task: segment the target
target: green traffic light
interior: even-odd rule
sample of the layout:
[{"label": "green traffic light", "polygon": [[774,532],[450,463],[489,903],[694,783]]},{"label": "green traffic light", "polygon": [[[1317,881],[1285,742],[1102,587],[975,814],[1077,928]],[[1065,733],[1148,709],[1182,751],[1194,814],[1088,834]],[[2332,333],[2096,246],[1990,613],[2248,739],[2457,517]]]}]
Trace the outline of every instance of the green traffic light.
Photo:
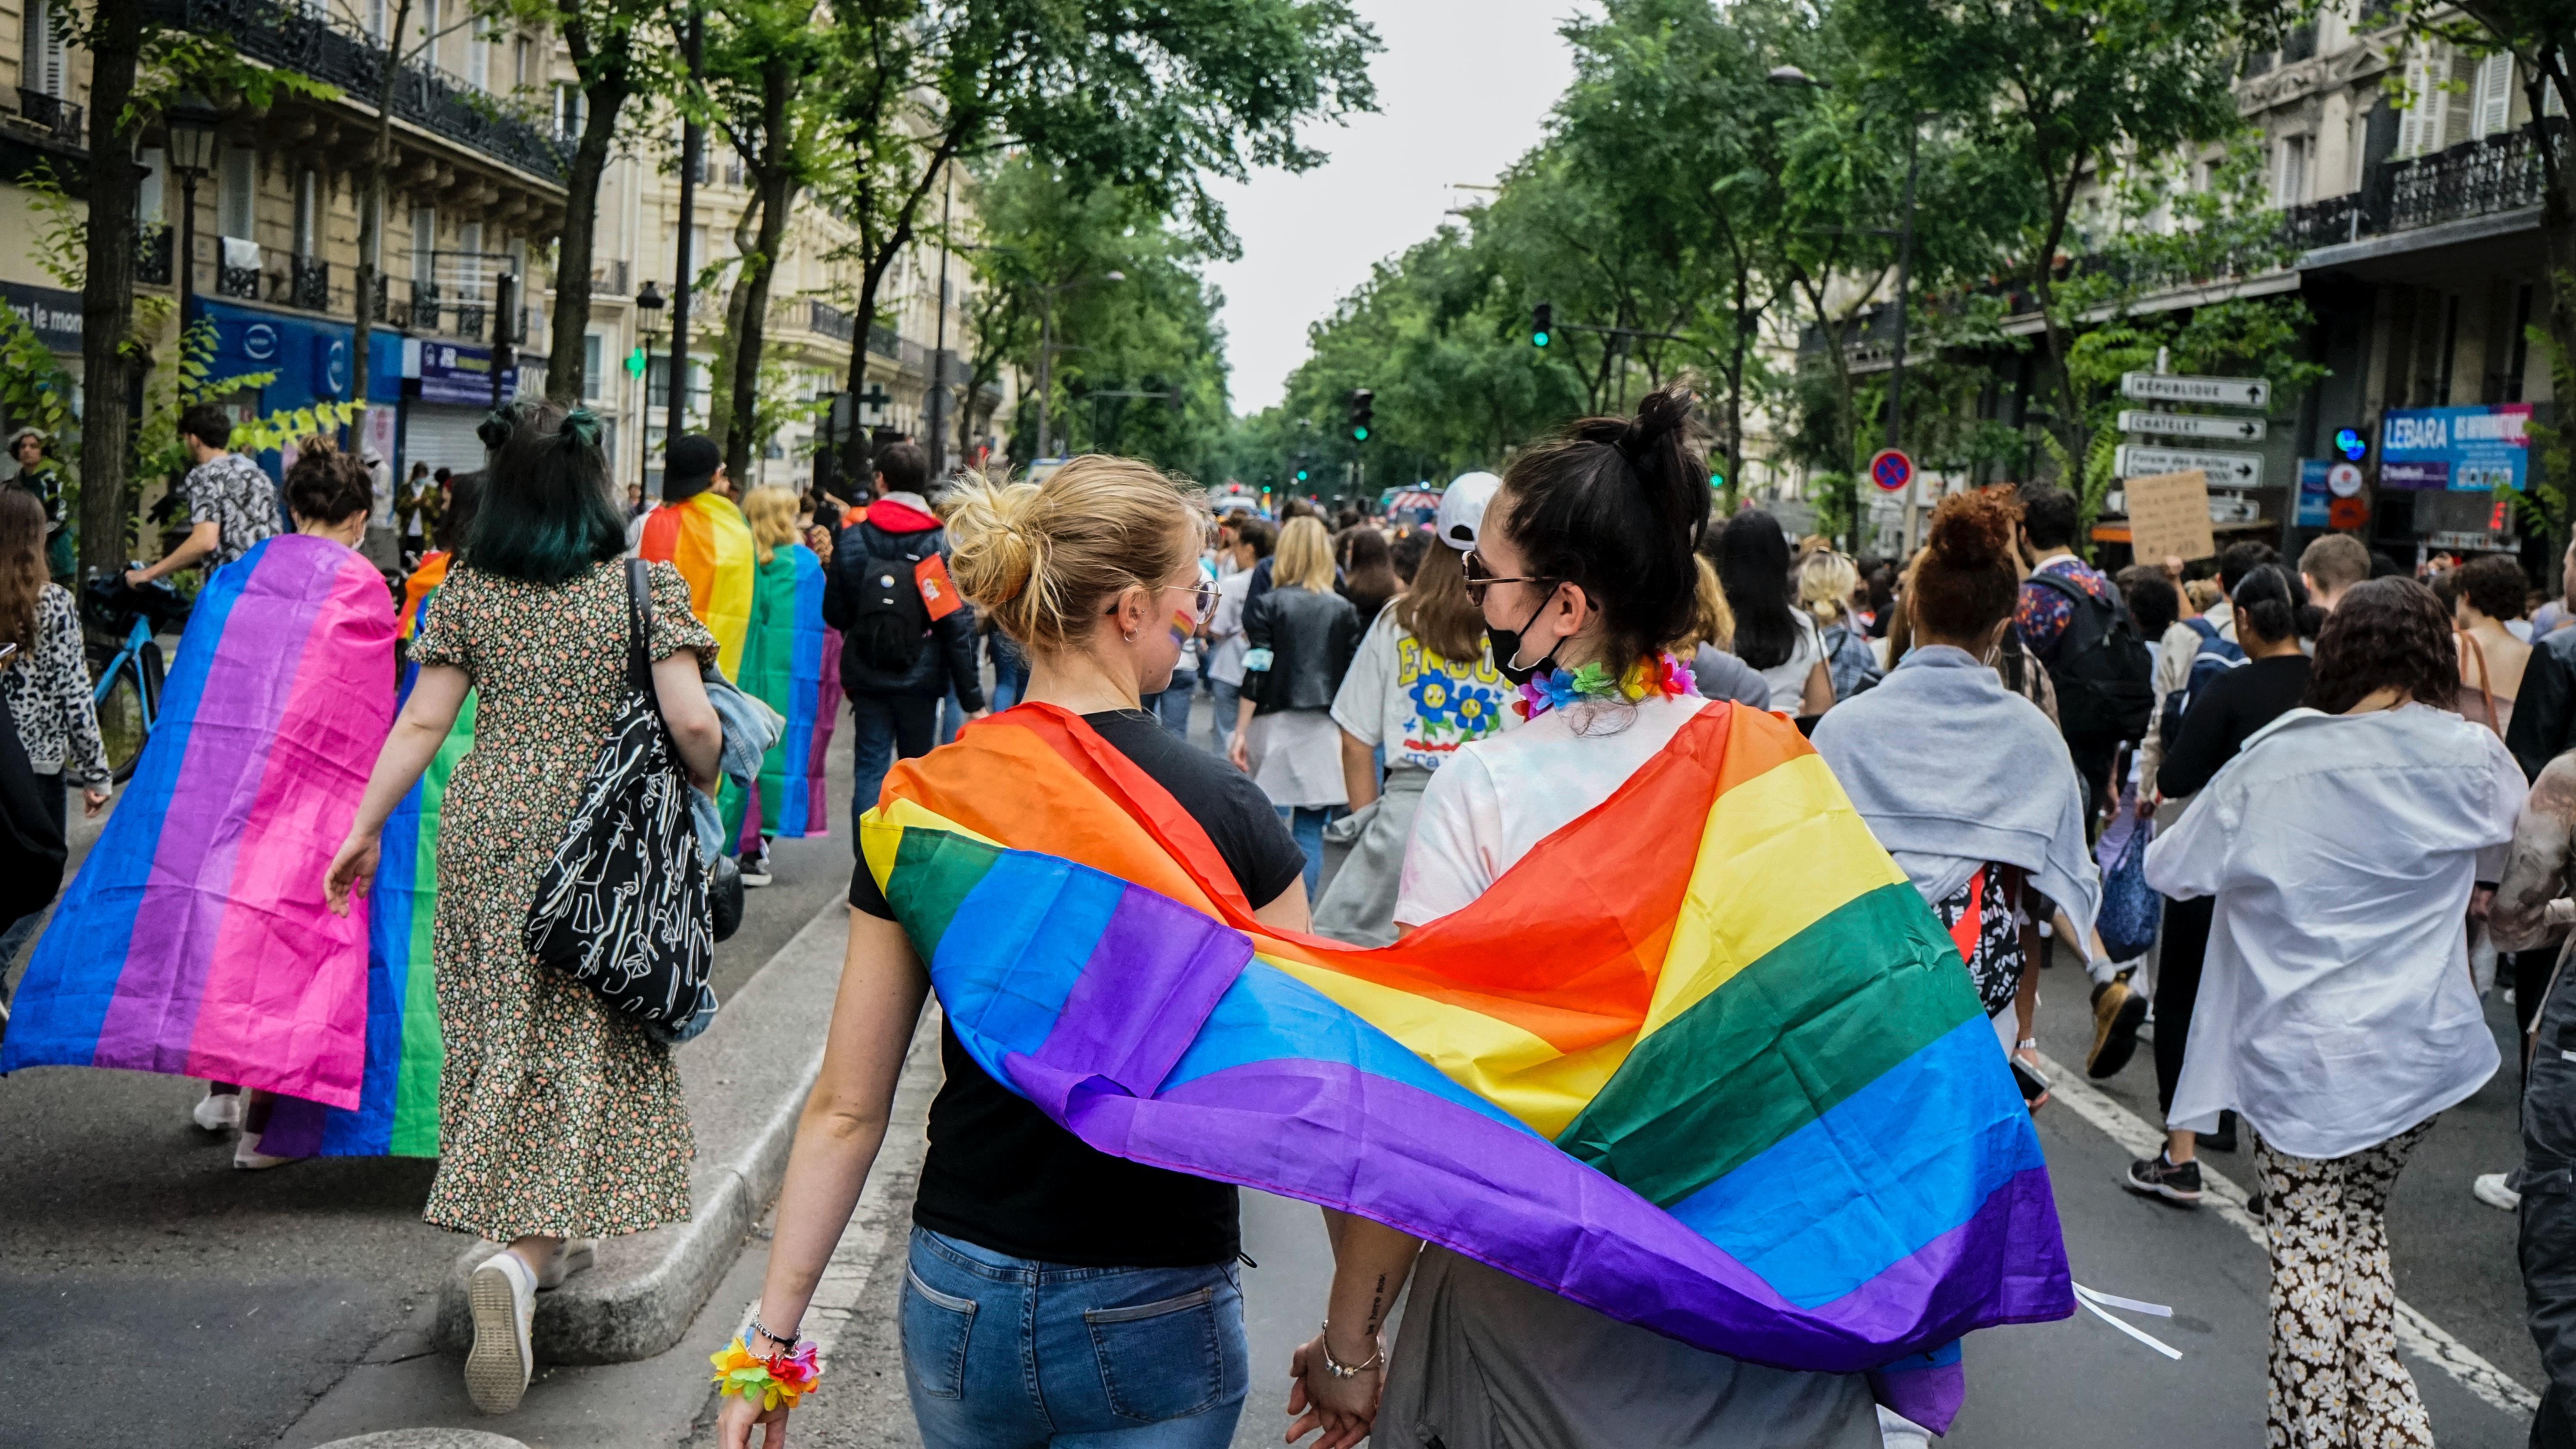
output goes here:
[{"label": "green traffic light", "polygon": [[1369,429],[1364,426],[1355,426],[1352,430],[1352,434],[1355,441],[1365,441],[1369,435]]},{"label": "green traffic light", "polygon": [[1296,472],[1296,480],[1302,483],[1308,480],[1308,474],[1307,470],[1301,469]]},{"label": "green traffic light", "polygon": [[1535,347],[1543,349],[1550,345],[1550,334],[1544,331],[1533,332],[1532,340]]}]

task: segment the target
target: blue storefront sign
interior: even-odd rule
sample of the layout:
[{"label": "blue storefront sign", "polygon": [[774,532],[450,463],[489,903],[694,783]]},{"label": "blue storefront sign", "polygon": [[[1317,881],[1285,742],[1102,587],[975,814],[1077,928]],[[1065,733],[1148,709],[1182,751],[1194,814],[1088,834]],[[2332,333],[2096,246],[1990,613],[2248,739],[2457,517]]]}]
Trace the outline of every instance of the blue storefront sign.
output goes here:
[{"label": "blue storefront sign", "polygon": [[[258,409],[268,412],[349,400],[354,371],[351,355],[352,327],[325,319],[263,311],[200,298],[199,315],[215,327],[215,347],[208,374],[215,379],[267,373],[271,379],[259,389]],[[391,404],[401,399],[403,339],[396,333],[379,329],[373,333],[368,386],[369,402]]]},{"label": "blue storefront sign", "polygon": [[2381,420],[2379,483],[2382,488],[2485,493],[2502,484],[2522,491],[2527,485],[2530,446],[2527,429],[2533,407],[2526,402],[2484,406],[2391,410]]},{"label": "blue storefront sign", "polygon": [[2328,526],[2331,501],[2327,478],[2330,462],[2323,459],[2300,459],[2299,484],[2292,526],[2322,528]]},{"label": "blue storefront sign", "polygon": [[[493,353],[486,347],[424,339],[406,344],[406,350],[417,349],[417,365],[405,369],[419,381],[418,400],[429,403],[489,407],[495,398],[492,375]],[[517,368],[515,364],[503,369],[499,396],[505,399],[517,396]]]}]

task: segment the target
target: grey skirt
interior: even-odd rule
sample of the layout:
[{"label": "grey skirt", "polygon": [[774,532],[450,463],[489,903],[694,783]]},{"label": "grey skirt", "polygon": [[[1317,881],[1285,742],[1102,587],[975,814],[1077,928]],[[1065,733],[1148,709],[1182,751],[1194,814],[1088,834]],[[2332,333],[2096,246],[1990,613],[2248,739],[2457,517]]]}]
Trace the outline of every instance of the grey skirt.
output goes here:
[{"label": "grey skirt", "polygon": [[1425,1248],[1414,1274],[1371,1443],[1391,1449],[1532,1449],[1880,1449],[1879,1421],[1865,1375],[1797,1372],[1755,1365],[1697,1349],[1611,1318],[1437,1246]]},{"label": "grey skirt", "polygon": [[1388,772],[1379,798],[1369,806],[1327,827],[1328,840],[1349,831],[1351,848],[1315,907],[1312,926],[1317,935],[1369,948],[1391,944],[1398,935],[1392,919],[1413,822],[1431,771],[1401,764]]}]

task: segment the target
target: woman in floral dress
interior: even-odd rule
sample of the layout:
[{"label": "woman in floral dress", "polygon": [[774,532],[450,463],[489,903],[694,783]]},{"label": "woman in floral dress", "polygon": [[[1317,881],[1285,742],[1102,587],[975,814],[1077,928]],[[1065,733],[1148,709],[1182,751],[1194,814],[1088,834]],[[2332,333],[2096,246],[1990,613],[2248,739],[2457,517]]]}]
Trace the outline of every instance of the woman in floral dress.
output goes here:
[{"label": "woman in floral dress", "polygon": [[[606,482],[594,418],[530,404],[496,459],[475,527],[410,650],[420,672],[328,878],[334,906],[374,871],[381,826],[438,748],[468,687],[479,696],[475,746],[455,769],[443,806],[433,950],[446,1053],[441,1091],[441,1163],[423,1215],[429,1222],[510,1245],[477,1269],[470,1292],[476,1339],[465,1368],[470,1397],[488,1413],[515,1408],[529,1378],[533,1293],[588,1263],[586,1238],[637,1232],[688,1217],[691,1129],[670,1052],[633,1021],[608,1013],[586,985],[536,964],[523,939],[539,876],[563,834],[623,695],[629,635],[623,520]],[[692,615],[685,581],[668,563],[650,565],[655,692],[692,779],[711,784],[722,736],[697,670],[717,641]]]}]

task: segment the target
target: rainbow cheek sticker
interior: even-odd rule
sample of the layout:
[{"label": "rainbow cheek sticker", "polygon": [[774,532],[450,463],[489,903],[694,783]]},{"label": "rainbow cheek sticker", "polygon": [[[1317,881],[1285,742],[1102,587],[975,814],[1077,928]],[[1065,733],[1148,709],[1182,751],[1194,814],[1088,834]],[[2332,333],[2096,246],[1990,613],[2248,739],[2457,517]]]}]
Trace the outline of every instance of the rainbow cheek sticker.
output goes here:
[{"label": "rainbow cheek sticker", "polygon": [[1196,617],[1192,612],[1176,610],[1172,616],[1172,627],[1171,631],[1176,642],[1186,645],[1194,635],[1197,622]]}]

